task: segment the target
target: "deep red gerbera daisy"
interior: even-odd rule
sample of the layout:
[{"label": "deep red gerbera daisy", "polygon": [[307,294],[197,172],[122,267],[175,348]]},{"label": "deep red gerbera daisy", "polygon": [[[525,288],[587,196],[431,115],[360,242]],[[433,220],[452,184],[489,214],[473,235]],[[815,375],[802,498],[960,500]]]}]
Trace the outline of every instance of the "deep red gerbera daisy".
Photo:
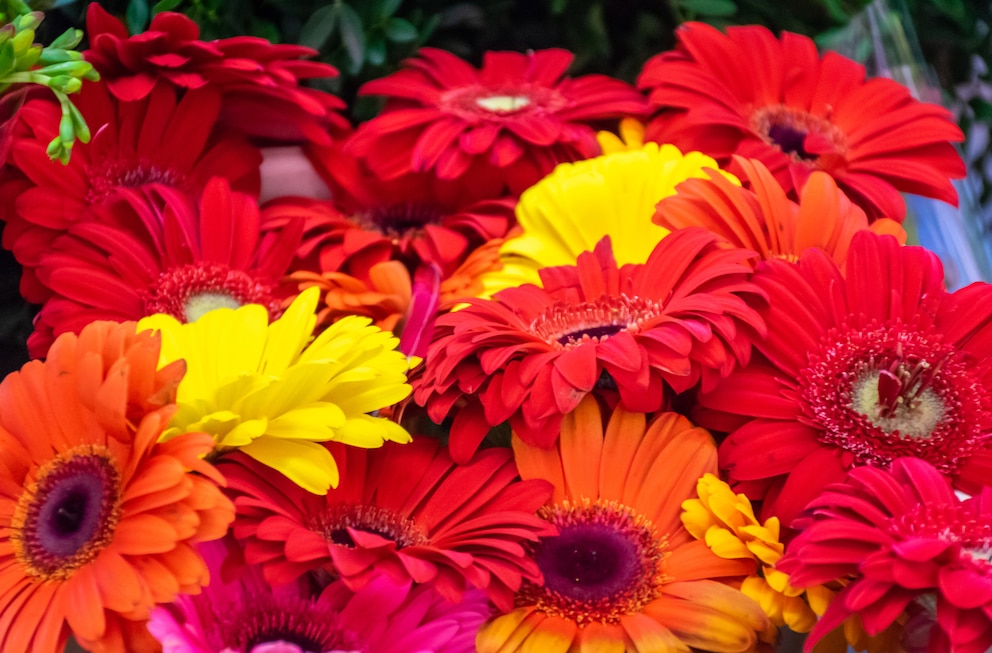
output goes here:
[{"label": "deep red gerbera daisy", "polygon": [[424,174],[413,174],[387,181],[380,179],[363,168],[358,161],[338,148],[311,149],[310,153],[318,171],[328,184],[334,199],[326,202],[294,197],[274,200],[266,205],[263,214],[265,225],[279,227],[288,219],[303,218],[307,226],[301,253],[314,272],[342,272],[368,282],[372,266],[391,260],[400,261],[413,271],[422,265],[436,265],[444,277],[450,275],[462,264],[471,251],[494,239],[503,237],[514,223],[515,198],[477,200],[467,195],[463,186],[453,182],[443,182]]},{"label": "deep red gerbera daisy", "polygon": [[543,288],[529,284],[497,292],[492,300],[472,299],[466,308],[438,318],[436,333],[427,354],[422,378],[415,385],[414,397],[437,423],[454,411],[450,442],[456,460],[471,456],[490,427],[507,421],[524,441],[544,448],[554,445],[563,415],[574,409],[585,395],[594,391],[618,399],[625,409],[636,412],[658,411],[672,395],[664,390],[685,391],[701,382],[706,389],[749,357],[752,338],[763,331],[763,322],[743,298],[760,296],[760,291],[747,281],[749,268],[744,262],[754,252],[722,246],[716,236],[699,228],[685,228],[665,237],[655,248],[646,263],[617,266],[607,236],[592,251],[581,254],[576,265],[540,269]]},{"label": "deep red gerbera daisy", "polygon": [[28,101],[20,111],[21,123],[10,154],[9,165],[17,171],[0,188],[0,216],[6,222],[2,242],[28,271],[21,288],[27,300],[41,303],[48,293],[36,285],[33,273],[41,255],[50,250],[53,240],[84,218],[91,207],[111,202],[121,189],[143,187],[152,183],[170,186],[196,196],[211,177],[226,178],[236,190],[258,196],[261,153],[242,139],[214,130],[220,106],[218,94],[209,87],[189,92],[180,101],[169,86],[159,85],[140,102],[118,102],[102,84],[86,84],[74,100],[94,133],[91,143],[76,143],[68,166],[52,161],[46,153],[47,144],[56,135],[60,113],[59,103],[46,97]]},{"label": "deep red gerbera daisy", "polygon": [[110,15],[95,2],[87,8],[87,32],[91,46],[83,55],[99,73],[113,95],[124,102],[145,99],[160,80],[180,89],[198,89],[209,85],[220,92],[222,99],[221,122],[254,137],[283,142],[310,142],[330,144],[329,132],[343,132],[349,129],[347,120],[339,113],[346,105],[333,95],[299,85],[302,80],[337,76],[337,70],[328,64],[303,60],[318,53],[310,48],[289,44],[274,44],[257,37],[238,37],[206,42],[199,40],[199,27],[183,14],[168,12],[157,13],[145,32],[130,37],[124,23]]},{"label": "deep red gerbera daisy", "polygon": [[885,78],[866,80],[864,67],[831,51],[820,58],[811,38],[786,32],[778,38],[761,26],[731,27],[724,33],[702,23],[690,22],[679,27],[677,49],[657,55],[646,63],[637,83],[659,112],[647,127],[647,139],[673,143],[683,150],[698,150],[727,161],[732,153],[763,161],[787,190],[801,189],[812,170],[824,170],[833,176],[841,188],[868,213],[869,218],[888,217],[901,221],[906,213],[900,191],[932,197],[956,204],[958,195],[948,179],[964,177],[965,165],[949,141],[963,141],[963,135],[946,109],[915,100],[904,86]]},{"label": "deep red gerbera daisy", "polygon": [[809,250],[796,265],[778,259],[760,263],[752,281],[766,293],[768,304],[759,310],[768,327],[768,336],[754,346],[764,355],[732,374],[714,390],[700,394],[696,421],[711,429],[731,432],[720,448],[720,459],[730,476],[752,499],[765,499],[763,511],[789,525],[798,512],[829,483],[842,480],[850,467],[860,465],[887,466],[895,457],[915,456],[928,461],[968,491],[982,486],[992,474],[992,358],[988,354],[992,340],[992,284],[977,283],[951,294],[945,291],[942,267],[936,255],[920,247],[900,247],[894,238],[863,231],[853,237],[844,272],[820,249]]},{"label": "deep red gerbera daisy", "polygon": [[946,478],[929,463],[913,457],[893,460],[890,470],[866,467],[851,470],[846,482],[829,486],[807,509],[812,513],[798,522],[804,527],[776,566],[790,575],[789,583],[800,588],[845,578],[850,581],[834,600],[807,639],[806,650],[849,618],[857,614],[869,634],[876,634],[891,626],[906,610],[930,616],[930,652],[983,653],[992,645],[992,518],[992,489],[984,488],[979,496],[959,500]]},{"label": "deep red gerbera daisy", "polygon": [[359,589],[382,573],[397,583],[429,583],[450,601],[458,602],[469,585],[485,590],[493,601],[507,610],[523,579],[539,583],[541,577],[535,562],[525,555],[523,544],[554,533],[535,513],[551,495],[551,484],[539,479],[520,481],[509,448],[484,449],[466,465],[456,465],[437,439],[420,437],[410,443],[370,450],[329,444],[339,465],[341,484],[323,496],[314,495],[245,457],[221,464],[235,498],[238,515],[233,534],[243,543],[246,562],[262,565],[269,583],[288,582],[311,570],[324,569],[338,575],[351,589]]},{"label": "deep red gerbera daisy", "polygon": [[381,115],[361,125],[350,146],[381,178],[390,179],[414,172],[430,172],[444,180],[458,180],[479,192],[479,197],[499,196],[505,184],[516,196],[552,170],[557,163],[587,158],[600,152],[591,122],[626,116],[645,116],[649,110],[643,97],[627,83],[602,75],[588,75],[570,79],[561,79],[574,56],[565,50],[553,49],[525,53],[487,52],[480,70],[454,55],[435,48],[422,48],[418,58],[407,60],[402,70],[364,85],[359,92],[391,98]]},{"label": "deep red gerbera daisy", "polygon": [[53,250],[40,258],[37,273],[40,280],[53,294],[42,307],[27,345],[32,356],[42,357],[54,337],[64,332],[75,332],[94,320],[135,320],[157,313],[166,313],[183,322],[193,321],[210,309],[255,303],[265,305],[276,318],[285,295],[279,286],[300,240],[301,224],[290,223],[285,230],[260,236],[260,213],[253,198],[231,191],[224,179],[216,178],[207,183],[198,205],[184,194],[163,186],[129,193],[96,212],[94,219],[78,223],[53,244]]}]

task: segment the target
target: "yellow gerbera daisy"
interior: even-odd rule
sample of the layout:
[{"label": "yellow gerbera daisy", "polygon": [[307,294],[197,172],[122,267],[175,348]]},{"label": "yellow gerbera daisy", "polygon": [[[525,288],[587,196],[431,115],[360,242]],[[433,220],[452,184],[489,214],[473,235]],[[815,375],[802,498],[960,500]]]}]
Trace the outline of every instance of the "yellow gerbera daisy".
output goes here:
[{"label": "yellow gerbera daisy", "polygon": [[[545,266],[574,265],[580,253],[591,250],[607,233],[611,236],[614,254],[619,264],[644,262],[656,244],[670,232],[652,222],[656,204],[663,198],[674,194],[676,185],[689,178],[709,178],[704,169],[719,169],[714,159],[698,152],[682,153],[674,146],[648,143],[636,149],[617,151],[584,161],[561,164],[549,175],[523,193],[515,213],[523,234],[506,240],[500,249],[501,270],[483,275],[483,297],[491,297],[496,291],[528,283],[541,285],[537,270]],[[739,185],[739,181],[729,173],[721,172],[727,179]]]},{"label": "yellow gerbera daisy", "polygon": [[411,437],[399,424],[368,414],[403,400],[412,390],[407,383],[408,359],[396,349],[398,339],[370,324],[370,319],[350,316],[335,323],[310,342],[320,290],[312,287],[299,295],[281,318],[269,324],[267,310],[259,304],[211,311],[192,323],[183,324],[163,313],[140,320],[138,330],[156,329],[162,333],[161,366],[181,358],[186,360],[187,372],[178,388],[178,410],[164,438],[195,430],[213,434],[219,452],[236,448],[280,472],[311,492],[322,494],[338,484],[338,471],[332,456],[319,442],[332,441],[367,448],[380,447],[384,441],[409,442]]},{"label": "yellow gerbera daisy", "polygon": [[604,155],[621,151],[642,149],[644,142],[645,124],[634,118],[626,117],[619,122],[619,135],[609,131],[598,131],[596,137]]}]

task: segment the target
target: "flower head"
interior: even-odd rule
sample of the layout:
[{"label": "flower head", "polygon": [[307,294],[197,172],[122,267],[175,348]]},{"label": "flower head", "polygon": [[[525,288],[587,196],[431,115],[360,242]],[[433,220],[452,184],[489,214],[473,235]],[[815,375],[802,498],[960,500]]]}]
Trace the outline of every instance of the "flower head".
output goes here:
[{"label": "flower head", "polygon": [[762,259],[781,258],[794,261],[808,248],[817,247],[829,254],[838,264],[844,264],[853,234],[862,229],[870,229],[877,233],[894,235],[904,244],[907,233],[897,221],[882,217],[870,223],[864,211],[849,200],[830,175],[822,171],[812,172],[799,192],[798,202],[789,199],[779,183],[760,161],[735,157],[735,167],[741,170],[749,183],[746,189],[715,175],[708,179],[691,179],[679,185],[677,193],[662,200],[656,208],[653,222],[670,230],[697,225],[714,232],[734,245],[758,252]]},{"label": "flower head", "polygon": [[523,579],[540,580],[535,563],[524,555],[523,543],[547,534],[551,529],[533,514],[550,495],[546,482],[538,480],[519,482],[510,452],[504,448],[486,449],[465,465],[457,465],[435,438],[419,437],[404,446],[386,445],[377,450],[334,447],[334,455],[342,468],[342,483],[324,496],[311,495],[280,476],[260,473],[265,469],[256,464],[222,465],[237,496],[239,517],[233,533],[243,543],[247,562],[261,564],[270,583],[288,582],[311,570],[323,569],[339,577],[349,587],[358,591],[382,573],[397,583],[429,583],[448,600],[458,602],[469,587],[483,589],[497,604],[507,607]]},{"label": "flower head", "polygon": [[785,527],[829,482],[842,480],[850,467],[863,464],[884,466],[897,457],[912,455],[928,461],[970,491],[984,484],[992,458],[988,435],[992,429],[992,363],[986,346],[992,336],[992,317],[981,309],[992,297],[992,285],[976,284],[951,294],[945,291],[942,269],[936,256],[920,247],[900,247],[894,238],[861,231],[852,240],[844,271],[820,250],[808,250],[795,265],[781,260],[762,261],[752,281],[766,292],[768,304],[759,309],[768,326],[768,336],[755,347],[763,355],[732,374],[715,389],[701,393],[696,418],[703,426],[731,433],[721,446],[721,460],[731,479],[752,499],[764,499],[763,514],[778,516]]},{"label": "flower head", "polygon": [[554,485],[554,495],[541,514],[558,529],[558,535],[542,537],[531,552],[544,577],[544,586],[525,581],[510,612],[495,616],[480,632],[477,643],[479,653],[551,650],[564,652],[630,650],[701,650],[731,652],[751,651],[768,623],[759,606],[729,584],[753,572],[753,562],[720,558],[686,532],[679,518],[681,501],[693,496],[697,477],[716,470],[716,450],[710,435],[674,413],[660,413],[648,425],[643,414],[616,409],[605,426],[595,399],[589,397],[564,419],[558,446],[548,449],[531,446],[514,436],[513,449],[523,478],[548,478]]},{"label": "flower head", "polygon": [[742,263],[751,253],[721,246],[715,236],[700,229],[684,229],[665,238],[654,248],[645,264],[617,266],[607,237],[594,250],[579,256],[578,265],[541,269],[544,288],[529,285],[503,290],[491,300],[470,300],[468,307],[438,318],[436,331],[414,397],[438,424],[452,411],[451,447],[457,461],[471,456],[489,428],[508,420],[519,436],[529,443],[547,447],[553,445],[563,415],[574,409],[586,394],[595,393],[618,401],[628,410],[649,412],[661,409],[671,397],[700,383],[707,388],[749,356],[751,340],[764,326],[742,297],[758,294],[747,280],[747,266]]},{"label": "flower head", "polygon": [[[523,233],[507,239],[500,249],[501,270],[485,275],[483,279],[487,297],[504,288],[530,283],[540,285],[539,268],[574,264],[582,252],[591,251],[604,236],[609,235],[618,264],[644,263],[656,245],[669,231],[649,224],[655,205],[663,198],[674,194],[677,185],[691,178],[706,178],[708,169],[719,170],[714,160],[698,152],[681,153],[675,146],[650,143],[638,148],[609,154],[578,162],[560,164],[546,177],[524,192],[516,209],[517,221]],[[739,183],[731,174],[716,172],[730,184]]]},{"label": "flower head", "polygon": [[100,319],[135,320],[158,313],[167,314],[186,324],[214,308],[258,304],[265,306],[271,317],[278,317],[287,288],[279,287],[301,239],[302,223],[290,223],[284,230],[259,234],[259,209],[251,197],[231,191],[225,180],[214,177],[207,184],[197,204],[185,194],[166,187],[123,193],[117,201],[93,211],[93,218],[74,225],[38,260],[37,277],[54,295],[45,302],[35,322],[35,331],[27,341],[32,355],[43,356],[53,338],[65,331],[77,331],[89,322]]},{"label": "flower head", "polygon": [[977,497],[958,499],[949,482],[933,465],[914,457],[894,460],[889,470],[872,467],[853,468],[844,483],[832,484],[808,506],[808,515],[797,523],[803,530],[791,544],[780,565],[798,585],[822,583],[844,576],[851,579],[812,631],[808,647],[854,614],[859,616],[867,632],[874,635],[891,626],[908,609],[930,611],[930,618],[936,617],[931,636],[931,650],[986,651],[992,644],[992,565],[988,562],[992,545],[992,492],[986,487]]},{"label": "flower head", "polygon": [[45,362],[32,361],[0,383],[0,483],[5,488],[0,503],[0,563],[7,592],[0,599],[0,649],[44,653],[62,651],[70,633],[87,648],[123,653],[132,649],[154,604],[172,601],[179,592],[196,592],[207,580],[207,569],[192,544],[222,537],[233,518],[233,507],[216,486],[224,480],[202,457],[213,446],[209,436],[192,433],[156,444],[176,406],[169,404],[181,366],[156,371],[159,339],[134,332],[134,323],[116,324],[101,322],[88,326],[79,337],[69,333],[56,340]]},{"label": "flower head", "polygon": [[209,180],[218,177],[228,180],[235,190],[258,196],[261,152],[233,134],[219,140],[213,137],[220,106],[216,90],[204,87],[179,98],[173,89],[159,85],[141,102],[122,102],[111,96],[103,84],[87,84],[75,101],[95,134],[90,142],[76,144],[70,162],[64,166],[49,159],[45,147],[54,134],[60,113],[59,104],[46,98],[28,100],[21,111],[21,129],[15,133],[9,163],[13,171],[0,186],[0,216],[4,221],[3,246],[12,250],[27,272],[21,286],[27,300],[40,303],[52,293],[38,284],[33,274],[41,256],[50,251],[53,241],[75,224],[91,217],[92,207],[113,203],[123,189],[145,189],[152,185],[164,185],[197,198]]},{"label": "flower head", "polygon": [[112,94],[123,101],[142,100],[160,83],[184,90],[200,89],[208,86],[221,91],[222,123],[254,137],[283,142],[309,141],[322,144],[330,144],[329,131],[347,131],[347,121],[338,113],[345,107],[341,100],[329,94],[299,85],[302,79],[336,77],[337,70],[328,64],[303,60],[318,53],[303,46],[271,43],[261,38],[244,36],[208,42],[199,41],[199,29],[195,22],[180,13],[162,12],[156,14],[145,32],[130,37],[124,23],[109,14],[96,3],[87,7],[87,33],[92,47],[84,54],[100,74]]},{"label": "flower head", "polygon": [[517,195],[563,162],[594,156],[600,152],[590,122],[627,115],[644,116],[648,109],[642,96],[624,82],[601,75],[588,75],[572,79],[561,79],[573,58],[568,51],[552,49],[526,53],[487,52],[480,70],[451,54],[434,48],[422,48],[417,58],[408,60],[402,70],[364,85],[360,93],[390,97],[383,114],[361,125],[349,147],[378,175],[388,180],[414,172],[429,172],[443,180],[459,180],[480,198],[499,196],[505,187]]},{"label": "flower head", "polygon": [[863,66],[832,52],[819,57],[812,39],[785,31],[779,39],[761,26],[731,27],[724,33],[702,23],[690,22],[679,27],[677,48],[648,60],[638,80],[639,87],[650,92],[649,101],[660,113],[649,123],[646,138],[706,152],[723,161],[735,154],[762,160],[788,192],[799,191],[813,170],[822,170],[833,176],[839,187],[873,219],[884,216],[902,221],[906,209],[899,192],[909,192],[956,203],[958,197],[948,178],[964,177],[965,165],[949,141],[963,141],[963,134],[943,107],[917,102],[905,87],[892,80],[881,78],[866,80]]},{"label": "flower head", "polygon": [[346,318],[332,325],[310,343],[316,317],[317,289],[302,292],[281,317],[270,324],[267,309],[258,304],[212,310],[194,322],[183,324],[171,315],[158,314],[139,321],[138,330],[150,329],[162,332],[162,364],[184,358],[189,371],[178,389],[178,408],[166,436],[199,430],[213,435],[219,453],[236,448],[264,464],[279,471],[310,492],[323,493],[338,483],[338,471],[331,453],[318,443],[332,440],[357,447],[378,447],[386,440],[405,442],[411,437],[401,426],[371,413],[406,398],[411,388],[406,382],[407,358],[395,349],[398,340],[358,317]]}]

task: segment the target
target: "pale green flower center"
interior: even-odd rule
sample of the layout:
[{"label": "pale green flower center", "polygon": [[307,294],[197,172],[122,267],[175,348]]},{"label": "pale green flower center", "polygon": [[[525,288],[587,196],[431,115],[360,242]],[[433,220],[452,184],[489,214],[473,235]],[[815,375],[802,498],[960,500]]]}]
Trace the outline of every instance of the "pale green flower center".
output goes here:
[{"label": "pale green flower center", "polygon": [[242,305],[237,299],[226,293],[214,291],[206,291],[190,295],[186,302],[184,310],[187,322],[194,322],[207,313],[213,310],[221,308],[227,308],[236,309]]},{"label": "pale green flower center", "polygon": [[511,113],[527,107],[532,103],[530,97],[519,95],[492,95],[485,97],[480,97],[475,99],[476,104],[480,107],[488,111],[496,113]]}]

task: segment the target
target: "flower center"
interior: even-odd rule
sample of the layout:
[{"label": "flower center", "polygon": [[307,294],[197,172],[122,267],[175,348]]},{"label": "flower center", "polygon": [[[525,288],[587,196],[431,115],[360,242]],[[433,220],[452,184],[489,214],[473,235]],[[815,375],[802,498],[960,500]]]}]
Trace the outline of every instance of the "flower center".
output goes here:
[{"label": "flower center", "polygon": [[456,115],[474,123],[481,118],[494,121],[541,112],[554,113],[566,106],[569,101],[554,88],[524,84],[516,87],[494,89],[479,85],[469,86],[451,89],[441,95],[438,106],[444,111]]},{"label": "flower center", "polygon": [[910,512],[893,519],[888,526],[888,531],[898,539],[916,538],[937,539],[957,545],[958,562],[986,575],[992,577],[992,520],[975,508],[974,499],[957,504],[916,505]]},{"label": "flower center", "polygon": [[29,485],[19,499],[11,523],[11,540],[15,556],[25,568],[28,575],[41,580],[66,580],[79,568],[91,561],[110,543],[121,515],[120,472],[106,448],[86,445],[64,452],[39,467],[35,482]]},{"label": "flower center", "polygon": [[134,188],[153,183],[158,183],[177,188],[184,188],[185,178],[174,170],[160,168],[147,161],[130,161],[106,160],[92,163],[86,170],[90,185],[86,198],[87,203],[92,204],[100,203],[120,188]]},{"label": "flower center", "polygon": [[887,465],[891,459],[901,456],[921,457],[946,473],[956,472],[960,462],[987,439],[985,423],[990,403],[990,396],[955,351],[942,344],[939,335],[897,322],[893,325],[835,329],[826,336],[819,352],[810,355],[808,367],[800,373],[800,385],[804,403],[805,421],[821,431],[820,440],[851,452],[861,464]]},{"label": "flower center", "polygon": [[399,205],[380,207],[371,211],[366,215],[357,218],[358,225],[370,229],[396,241],[419,235],[425,226],[438,224],[442,221],[443,216],[437,207],[429,204],[407,203]]},{"label": "flower center", "polygon": [[666,538],[658,536],[653,524],[627,507],[614,501],[584,499],[576,504],[566,501],[542,510],[542,517],[558,527],[559,535],[541,539],[534,552],[534,558],[546,581],[543,587],[525,582],[517,596],[518,605],[535,605],[541,611],[580,623],[588,622],[617,623],[623,615],[636,612],[660,595],[662,585],[668,580],[664,573],[664,561],[668,555]]},{"label": "flower center", "polygon": [[536,318],[530,325],[530,331],[555,347],[570,348],[587,342],[600,342],[624,330],[636,333],[661,314],[662,307],[653,301],[622,294],[618,296],[606,295],[595,301],[576,304],[557,302]]},{"label": "flower center", "polygon": [[846,139],[842,131],[826,119],[795,108],[782,105],[774,105],[757,109],[751,116],[751,128],[769,144],[774,145],[797,161],[815,162],[825,155],[843,155],[847,150]]},{"label": "flower center", "polygon": [[306,599],[284,595],[278,596],[254,596],[243,605],[233,605],[217,612],[223,618],[224,646],[233,647],[239,653],[282,653],[295,647],[302,653],[322,653],[335,650],[352,650],[360,647],[356,635],[338,626],[338,612]]},{"label": "flower center", "polygon": [[418,545],[428,542],[427,536],[416,523],[389,510],[374,506],[362,505],[340,505],[329,508],[327,512],[312,519],[309,526],[310,530],[319,533],[330,542],[351,548],[356,548],[356,543],[349,529],[373,534],[396,543],[396,548]]},{"label": "flower center", "polygon": [[275,284],[257,279],[243,271],[232,269],[220,263],[196,263],[170,269],[160,274],[159,279],[143,294],[146,315],[161,313],[169,314],[184,324],[194,322],[207,312],[219,308],[236,308],[243,305],[255,303],[265,306],[273,319],[279,316],[279,302],[275,295]]}]

